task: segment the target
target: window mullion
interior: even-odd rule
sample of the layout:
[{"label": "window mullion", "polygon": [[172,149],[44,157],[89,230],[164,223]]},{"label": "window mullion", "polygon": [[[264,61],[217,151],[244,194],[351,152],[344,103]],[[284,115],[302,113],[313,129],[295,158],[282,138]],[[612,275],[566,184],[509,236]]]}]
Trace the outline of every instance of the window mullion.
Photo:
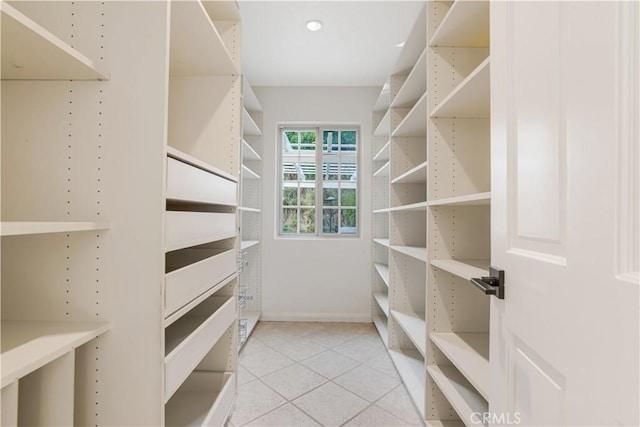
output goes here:
[{"label": "window mullion", "polygon": [[322,213],[323,195],[322,191],[323,175],[323,160],[322,156],[323,150],[322,146],[323,142],[322,137],[322,133],[320,128],[316,128],[316,178],[315,182],[316,188],[316,227],[316,236],[321,236],[323,228],[322,217]]}]

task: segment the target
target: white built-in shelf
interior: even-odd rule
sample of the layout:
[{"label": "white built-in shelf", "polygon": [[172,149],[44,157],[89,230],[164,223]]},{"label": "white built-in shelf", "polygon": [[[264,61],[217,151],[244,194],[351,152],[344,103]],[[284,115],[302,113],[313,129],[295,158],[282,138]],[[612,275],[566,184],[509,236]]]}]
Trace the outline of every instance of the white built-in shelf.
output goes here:
[{"label": "white built-in shelf", "polygon": [[470,420],[473,413],[483,413],[488,411],[488,406],[487,402],[456,368],[452,366],[441,366],[431,365],[427,367],[427,371],[431,377],[438,386],[458,415],[463,420]]},{"label": "white built-in shelf", "polygon": [[[247,111],[262,111],[262,107],[256,95],[248,81],[246,77],[243,76],[243,82],[242,89],[243,95],[242,97],[243,101],[243,105]],[[208,3],[236,3],[234,2],[205,2]]]},{"label": "white built-in shelf", "polygon": [[109,73],[104,70],[102,65],[94,62],[3,0],[0,4],[1,14],[1,75],[3,80],[109,80]]},{"label": "white built-in shelf", "polygon": [[379,263],[374,263],[374,266],[376,270],[380,276],[383,280],[387,287],[389,287],[389,267],[386,265]]},{"label": "white built-in shelf", "polygon": [[428,261],[427,260],[427,251],[426,247],[401,246],[393,245],[395,246],[391,246],[391,249],[397,252],[402,253],[409,256],[424,262]]},{"label": "white built-in shelf", "polygon": [[243,141],[243,160],[260,161],[262,160],[260,155],[255,151],[256,150],[244,140]]},{"label": "white built-in shelf", "polygon": [[170,56],[170,75],[177,76],[201,76],[224,75],[238,75],[239,71],[202,2],[198,1],[181,1],[172,3],[171,7]]},{"label": "white built-in shelf", "polygon": [[485,400],[489,400],[489,333],[430,333],[430,339],[477,390]]},{"label": "white built-in shelf", "polygon": [[191,165],[198,168],[212,173],[237,183],[237,177],[230,174],[205,162],[198,159],[171,146],[167,146],[167,156]]},{"label": "white built-in shelf", "polygon": [[260,176],[255,172],[245,165],[242,165],[242,178],[245,179],[260,179]]},{"label": "white built-in shelf", "polygon": [[379,208],[381,209],[376,209],[371,212],[374,214],[381,214],[388,213],[390,212],[390,208]]},{"label": "white built-in shelf", "polygon": [[393,136],[416,137],[425,137],[427,130],[427,123],[426,119],[427,113],[427,93],[424,93],[392,133]]},{"label": "white built-in shelf", "polygon": [[246,311],[242,310],[239,316],[240,319],[246,319],[246,331],[245,340],[240,344],[244,344],[257,324],[261,315],[261,312]]},{"label": "white built-in shelf", "polygon": [[389,176],[390,164],[390,162],[386,162],[383,166],[378,169],[373,175],[374,177],[385,176]]},{"label": "white built-in shelf", "polygon": [[394,317],[405,333],[424,357],[426,353],[426,325],[424,313],[408,313],[396,310],[391,310],[392,316]]},{"label": "white built-in shelf", "polygon": [[465,427],[465,423],[460,420],[425,420],[426,426],[427,427]]},{"label": "white built-in shelf", "polygon": [[429,42],[429,46],[466,47],[489,47],[489,1],[454,1],[451,7],[443,19]]},{"label": "white built-in shelf", "polygon": [[241,241],[240,249],[243,250],[249,249],[250,248],[254,246],[259,244],[260,241],[258,240],[245,240]]},{"label": "white built-in shelf", "polygon": [[405,205],[393,207],[388,209],[390,213],[391,212],[401,212],[422,211],[426,211],[427,207],[427,202],[425,201],[426,202],[421,202]]},{"label": "white built-in shelf", "polygon": [[203,1],[204,6],[212,20],[216,22],[219,21],[240,21],[241,17],[239,7],[237,2],[233,1]]},{"label": "white built-in shelf", "polygon": [[23,222],[15,221],[2,221],[0,224],[0,236],[7,236],[28,235],[72,232],[106,230],[110,228],[110,223],[106,222],[76,222],[66,221],[58,222],[36,221],[27,221]]},{"label": "white built-in shelf", "polygon": [[389,247],[390,246],[390,242],[389,239],[375,238],[374,237],[373,241],[378,244],[385,247]]},{"label": "white built-in shelf", "polygon": [[419,411],[424,419],[424,401],[426,385],[425,368],[424,359],[418,351],[413,349],[389,349],[389,354],[409,393],[416,407]]},{"label": "white built-in shelf", "polygon": [[236,374],[229,372],[195,371],[187,379],[184,384],[172,397],[165,406],[165,425],[173,427],[195,427],[215,425],[223,425],[235,399],[235,392]]},{"label": "white built-in shelf", "polygon": [[[390,73],[394,75],[401,74],[407,74],[409,69],[411,70],[417,62],[420,55],[424,52],[426,45],[426,29],[427,19],[416,19],[416,20],[407,37],[399,55]],[[419,18],[423,16],[424,10],[418,14]]]},{"label": "white built-in shelf", "polygon": [[453,274],[468,281],[472,278],[485,277],[489,276],[489,267],[490,261],[483,259],[433,259],[429,260],[431,265]]},{"label": "white built-in shelf", "polygon": [[435,107],[431,114],[432,118],[443,117],[472,118],[488,118],[490,113],[490,58],[487,58],[445,98],[442,102]]},{"label": "white built-in shelf", "polygon": [[389,136],[390,116],[390,110],[388,109],[373,133],[373,136]]},{"label": "white built-in shelf", "polygon": [[372,111],[386,111],[389,107],[389,90],[390,88],[388,79],[384,84],[382,88],[380,93],[377,98]]},{"label": "white built-in shelf", "polygon": [[[419,58],[394,99],[391,103],[391,107],[412,107],[420,97],[424,95],[426,90],[426,48]],[[424,121],[426,116],[422,116]]]},{"label": "white built-in shelf", "polygon": [[390,141],[387,141],[383,146],[377,153],[373,158],[373,161],[388,161],[390,158]]},{"label": "white built-in shelf", "polygon": [[374,312],[372,315],[373,322],[378,331],[381,338],[386,347],[388,347],[388,331],[387,318]]},{"label": "white built-in shelf", "polygon": [[489,206],[491,203],[491,192],[484,192],[482,193],[478,193],[467,195],[454,197],[450,198],[433,200],[429,202],[429,206]]},{"label": "white built-in shelf", "polygon": [[21,321],[1,320],[1,350],[0,363],[2,367],[1,388],[36,370],[102,334],[109,330],[109,324],[105,322],[63,322],[41,321]]},{"label": "white built-in shelf", "polygon": [[388,318],[389,315],[389,298],[387,293],[378,292],[374,292],[376,293],[373,293],[374,298],[376,301],[381,310],[382,310]]},{"label": "white built-in shelf", "polygon": [[391,180],[391,184],[404,184],[427,183],[427,176],[428,160],[422,163],[403,173],[397,177]]},{"label": "white built-in shelf", "polygon": [[165,328],[169,326],[181,318],[187,313],[209,297],[210,297],[239,276],[235,273],[230,276],[224,279],[208,290],[192,300],[166,318],[163,325]]},{"label": "white built-in shelf", "polygon": [[258,208],[244,207],[242,206],[237,209],[243,212],[260,213],[261,211],[262,210]]},{"label": "white built-in shelf", "polygon": [[242,125],[243,123],[243,136],[258,136],[262,135],[262,131],[248,111],[243,107]]}]

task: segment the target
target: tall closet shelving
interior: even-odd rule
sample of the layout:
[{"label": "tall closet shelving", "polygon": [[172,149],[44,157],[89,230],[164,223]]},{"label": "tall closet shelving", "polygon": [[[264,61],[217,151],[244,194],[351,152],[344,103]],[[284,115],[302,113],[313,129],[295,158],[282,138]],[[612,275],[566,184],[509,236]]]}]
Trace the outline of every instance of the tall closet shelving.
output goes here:
[{"label": "tall closet shelving", "polygon": [[[237,359],[237,214],[240,159],[240,24],[236,2],[2,2],[2,224],[2,425],[222,425],[235,399]],[[142,22],[155,28],[153,33],[140,30]]]},{"label": "tall closet shelving", "polygon": [[240,275],[239,294],[238,298],[240,312],[239,327],[239,338],[240,348],[245,343],[261,316],[261,199],[262,143],[262,108],[247,79],[243,78],[243,107],[241,157],[242,161],[240,193],[240,202],[241,248],[239,262]]},{"label": "tall closet shelving", "polygon": [[428,191],[429,212],[428,225],[429,256],[427,302],[432,309],[428,324],[429,339],[427,343],[427,420],[440,420],[470,425],[472,412],[488,412],[489,391],[489,298],[469,283],[471,277],[489,276],[490,252],[490,140],[489,32],[489,1],[456,1],[450,4],[434,2],[428,3],[428,91],[433,95],[428,98],[428,147],[431,164]]},{"label": "tall closet shelving", "polygon": [[377,192],[389,198],[388,206],[374,205],[374,238],[380,238],[384,226],[377,216],[388,215],[388,264],[384,265],[382,256],[374,261],[374,272],[387,270],[389,289],[383,301],[390,306],[387,318],[380,316],[382,304],[380,281],[375,275],[372,287],[374,304],[372,312],[376,325],[387,319],[386,328],[378,328],[417,408],[429,425],[470,425],[472,412],[486,412],[488,407],[489,299],[469,283],[471,277],[489,276],[490,238],[489,31],[489,1],[427,1],[424,13],[419,16],[389,82],[390,107],[387,116],[390,137],[387,191],[382,183],[374,187],[374,204]]}]

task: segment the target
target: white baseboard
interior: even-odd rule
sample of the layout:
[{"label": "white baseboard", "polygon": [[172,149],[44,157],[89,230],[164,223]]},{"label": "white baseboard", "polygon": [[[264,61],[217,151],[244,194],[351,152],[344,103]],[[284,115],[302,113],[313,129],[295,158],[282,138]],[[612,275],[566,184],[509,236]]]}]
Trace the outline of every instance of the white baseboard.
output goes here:
[{"label": "white baseboard", "polygon": [[372,321],[370,314],[358,313],[271,313],[263,312],[260,321],[289,321],[312,322],[343,322],[366,323],[371,323]]}]

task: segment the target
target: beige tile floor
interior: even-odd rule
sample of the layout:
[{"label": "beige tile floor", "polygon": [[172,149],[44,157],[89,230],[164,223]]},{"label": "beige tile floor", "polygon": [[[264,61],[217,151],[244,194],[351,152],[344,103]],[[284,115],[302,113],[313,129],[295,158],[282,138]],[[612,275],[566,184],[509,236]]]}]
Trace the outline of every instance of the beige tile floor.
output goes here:
[{"label": "beige tile floor", "polygon": [[238,398],[227,425],[232,427],[251,426],[272,426],[276,427],[305,426],[424,426],[373,325],[360,323],[270,322],[260,322],[239,355],[239,387]]}]

